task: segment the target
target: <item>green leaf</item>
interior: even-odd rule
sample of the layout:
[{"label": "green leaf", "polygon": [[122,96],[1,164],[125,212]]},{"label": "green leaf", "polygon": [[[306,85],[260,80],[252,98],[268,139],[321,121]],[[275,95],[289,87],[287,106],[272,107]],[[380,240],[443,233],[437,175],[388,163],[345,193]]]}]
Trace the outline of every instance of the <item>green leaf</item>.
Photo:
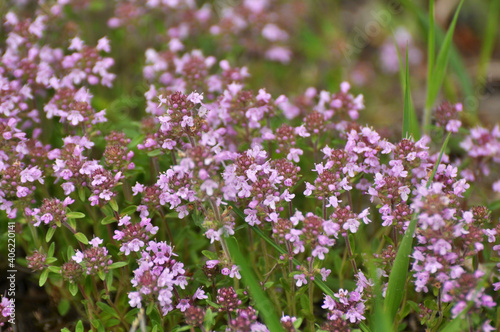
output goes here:
[{"label": "green leaf", "polygon": [[264,321],[269,329],[274,332],[284,331],[279,319],[274,310],[273,304],[262,289],[252,269],[248,263],[248,259],[244,257],[239,248],[236,239],[233,237],[227,237],[225,240],[232,259],[235,264],[239,266],[243,283],[248,287],[250,295],[254,301],[255,305],[263,317]]},{"label": "green leaf", "polygon": [[84,328],[83,324],[81,320],[79,320],[76,326],[75,331],[76,332],[84,332]]},{"label": "green leaf", "polygon": [[59,303],[57,307],[58,311],[61,316],[65,316],[68,312],[71,306],[70,307],[70,302],[66,299],[62,299]]},{"label": "green leaf", "polygon": [[87,245],[89,242],[87,238],[84,233],[79,232],[75,234],[74,233],[75,238],[80,242]]},{"label": "green leaf", "polygon": [[77,188],[79,189],[77,190],[79,199],[83,202],[85,202],[86,199],[85,190],[83,187],[79,187],[81,188]]},{"label": "green leaf", "polygon": [[107,304],[102,302],[98,302],[97,305],[102,311],[107,313],[118,318],[120,318],[119,314],[113,308]]},{"label": "green leaf", "polygon": [[161,150],[157,149],[152,151],[151,151],[146,154],[150,157],[155,157],[161,155],[163,152]]},{"label": "green leaf", "polygon": [[46,282],[48,278],[50,271],[49,269],[45,269],[41,274],[39,280],[39,286],[42,287]]},{"label": "green leaf", "polygon": [[77,219],[84,218],[85,216],[85,214],[80,212],[70,212],[66,214],[66,217],[69,218]]},{"label": "green leaf", "polygon": [[49,258],[54,256],[53,255],[55,251],[55,242],[51,243],[51,244],[47,253],[47,257]]},{"label": "green leaf", "polygon": [[210,331],[212,326],[215,324],[215,320],[216,314],[215,315],[209,307],[205,313],[204,322],[205,329]]},{"label": "green leaf", "polygon": [[61,274],[61,268],[57,266],[49,266],[48,269],[49,271],[57,274]]},{"label": "green leaf", "polygon": [[106,282],[108,289],[112,290],[113,276],[113,270],[109,270],[106,276]]},{"label": "green leaf", "polygon": [[[417,222],[417,215],[414,213],[399,247],[389,278],[384,306],[386,311],[389,315],[389,321],[393,321],[395,317],[405,293],[405,286],[407,275],[410,257],[413,245],[413,236]],[[427,182],[427,187],[429,187],[434,177],[448,143],[451,133],[449,133],[442,146],[439,157],[434,166],[433,171]]]},{"label": "green leaf", "polygon": [[57,261],[57,258],[53,257],[47,257],[45,261],[46,264],[51,264]]},{"label": "green leaf", "polygon": [[53,236],[56,230],[56,228],[50,227],[47,232],[46,235],[45,239],[47,243],[49,243]]},{"label": "green leaf", "polygon": [[112,209],[117,212],[119,209],[117,202],[113,199],[111,199],[109,203]]},{"label": "green leaf", "polygon": [[110,319],[106,321],[105,327],[107,327],[107,328],[115,326],[120,324],[121,322],[121,320],[119,319]]},{"label": "green leaf", "polygon": [[113,263],[107,268],[111,270],[111,269],[115,269],[123,267],[129,264],[127,263],[129,262],[114,262],[116,263]]},{"label": "green leaf", "polygon": [[60,332],[71,332],[68,328],[64,328],[60,330],[62,331]]},{"label": "green leaf", "polygon": [[438,94],[443,83],[450,55],[452,43],[453,35],[460,10],[463,4],[464,0],[461,0],[445,37],[437,57],[434,69],[433,68],[431,77],[428,77],[428,87],[425,107],[423,127],[426,132],[429,130],[431,113]]},{"label": "green leaf", "polygon": [[73,246],[69,246],[67,247],[66,256],[67,260],[71,260],[75,253],[73,248],[71,247]]},{"label": "green leaf", "polygon": [[68,286],[68,288],[72,296],[76,296],[76,293],[77,295],[79,289],[78,288],[77,284],[73,282],[70,282]]},{"label": "green leaf", "polygon": [[135,320],[139,313],[140,309],[136,308],[135,308],[126,313],[125,317],[124,317],[126,322],[131,323]]},{"label": "green leaf", "polygon": [[211,251],[207,250],[204,250],[203,249],[202,254],[210,260],[216,260],[218,257],[219,256],[215,253]]},{"label": "green leaf", "polygon": [[130,215],[136,212],[137,211],[137,207],[136,205],[132,205],[130,206],[129,206],[122,210],[121,215]]},{"label": "green leaf", "polygon": [[91,319],[91,324],[96,328],[98,332],[105,332],[104,327],[101,322],[101,321],[97,319],[93,319],[92,321]]},{"label": "green leaf", "polygon": [[153,310],[150,312],[149,317],[154,324],[157,325],[160,330],[163,330],[161,329],[162,323],[162,319],[160,314],[157,308],[153,302]]},{"label": "green leaf", "polygon": [[69,218],[67,220],[68,225],[73,229],[76,229],[76,223],[75,219]]},{"label": "green leaf", "polygon": [[141,135],[137,135],[133,140],[132,138],[131,142],[126,146],[130,149],[135,147],[141,142],[144,140],[145,136],[144,134]]},{"label": "green leaf", "polygon": [[101,222],[102,225],[105,225],[113,223],[117,221],[115,217],[113,215],[109,215],[111,216],[108,216],[102,219]]}]

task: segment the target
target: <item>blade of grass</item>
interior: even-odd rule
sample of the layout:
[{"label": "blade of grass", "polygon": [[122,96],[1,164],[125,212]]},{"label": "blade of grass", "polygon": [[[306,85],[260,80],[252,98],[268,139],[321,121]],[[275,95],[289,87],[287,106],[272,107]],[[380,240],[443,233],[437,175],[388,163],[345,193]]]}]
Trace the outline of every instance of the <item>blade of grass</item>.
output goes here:
[{"label": "blade of grass", "polygon": [[248,288],[250,295],[254,301],[255,305],[259,311],[270,331],[284,332],[284,330],[277,315],[276,314],[272,303],[262,289],[250,266],[238,247],[238,243],[234,237],[226,237],[226,243],[232,259],[235,264],[239,266],[243,282]]},{"label": "blade of grass", "polygon": [[[405,285],[407,277],[411,251],[413,246],[413,237],[417,222],[417,214],[414,213],[399,247],[389,278],[384,305],[386,311],[389,315],[390,321],[393,321],[399,308],[405,293]],[[434,177],[448,143],[451,133],[449,133],[444,141],[438,158],[435,164],[432,172],[427,183],[427,187],[429,187]]]},{"label": "blade of grass", "polygon": [[[435,52],[435,23],[434,4],[434,0],[429,0],[429,10],[428,21],[429,27],[427,31],[428,52],[427,77],[427,87],[426,96],[429,96],[431,87],[431,81],[433,74],[436,53]],[[427,106],[424,111],[424,122],[426,117],[431,115],[426,114]]]},{"label": "blade of grass", "polygon": [[486,30],[484,34],[483,44],[482,44],[479,58],[479,62],[476,80],[479,84],[483,84],[486,79],[486,74],[487,70],[492,54],[498,29],[498,22],[500,18],[500,0],[491,0],[488,12],[487,24],[486,25]]},{"label": "blade of grass", "polygon": [[452,21],[444,39],[436,60],[435,66],[430,77],[428,77],[428,88],[424,113],[423,129],[425,133],[429,133],[431,111],[444,80],[445,75],[450,55],[453,35],[458,17],[464,0],[461,0],[456,10]]},{"label": "blade of grass", "polygon": [[[403,122],[403,133],[402,131],[403,138],[409,138],[410,136],[417,140],[420,138],[420,133],[414,107],[411,98],[409,79],[408,49],[408,44],[406,50],[406,67],[405,71],[403,91],[404,91],[404,99]],[[398,49],[398,55],[400,60],[401,72],[403,69],[401,58]]]},{"label": "blade of grass", "polygon": [[[465,100],[472,100],[476,99],[474,86],[471,78],[468,73],[463,61],[459,53],[452,43],[449,62],[452,69],[457,77],[464,94]],[[399,0],[408,10],[410,12],[415,14],[426,35],[430,24],[428,15],[416,2],[408,0]],[[473,124],[478,122],[476,111],[477,111],[477,103],[473,103],[469,106],[467,102],[465,105],[467,108],[469,120]],[[445,35],[443,31],[439,26],[434,26],[436,44],[442,44]]]},{"label": "blade of grass", "polygon": [[429,79],[432,75],[435,57],[435,25],[434,4],[434,0],[430,0],[429,3],[429,16],[428,20],[429,23],[429,27],[427,35],[428,41],[428,71],[427,76]]}]

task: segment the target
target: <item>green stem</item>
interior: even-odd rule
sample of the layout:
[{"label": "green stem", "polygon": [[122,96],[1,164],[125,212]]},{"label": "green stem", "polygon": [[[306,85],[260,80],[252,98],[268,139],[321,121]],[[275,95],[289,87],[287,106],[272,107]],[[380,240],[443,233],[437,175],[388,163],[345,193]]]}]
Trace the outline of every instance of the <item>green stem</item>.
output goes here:
[{"label": "green stem", "polygon": [[[314,300],[313,302],[314,294],[314,284],[311,279],[309,283],[309,308],[310,312],[309,327],[310,331],[313,332],[315,331],[315,325],[314,304]],[[312,275],[313,269],[313,259],[310,260],[309,269],[309,270]]]}]

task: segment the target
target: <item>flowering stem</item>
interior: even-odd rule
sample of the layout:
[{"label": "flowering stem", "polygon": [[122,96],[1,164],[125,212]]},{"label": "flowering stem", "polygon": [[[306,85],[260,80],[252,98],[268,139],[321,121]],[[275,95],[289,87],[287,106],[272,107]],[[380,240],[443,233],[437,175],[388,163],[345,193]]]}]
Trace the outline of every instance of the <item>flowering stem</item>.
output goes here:
[{"label": "flowering stem", "polygon": [[326,220],[327,218],[327,211],[326,202],[326,198],[323,198],[322,207],[323,215],[323,219]]},{"label": "flowering stem", "polygon": [[28,226],[30,229],[31,233],[33,237],[37,248],[41,247],[40,246],[40,241],[38,236],[37,231],[34,226],[33,226],[31,222],[30,223],[29,221]]},{"label": "flowering stem", "polygon": [[158,210],[158,211],[162,219],[161,225],[165,225],[165,228],[162,228],[167,231],[168,238],[172,246],[174,246],[174,242],[172,233],[169,226],[165,215],[161,207]]},{"label": "flowering stem", "polygon": [[349,204],[349,206],[353,207],[352,200],[351,192],[349,191],[347,191],[347,195]]},{"label": "flowering stem", "polygon": [[125,179],[123,179],[123,190],[124,196],[127,202],[132,202],[133,198],[131,194],[131,187],[129,182]]},{"label": "flowering stem", "polygon": [[[75,230],[65,221],[63,221],[62,224],[68,228],[73,234],[76,234],[77,233],[76,230]],[[82,251],[82,253],[85,249],[83,245],[80,241],[77,241],[79,244]]]},{"label": "flowering stem", "polygon": [[[296,292],[295,285],[293,277],[291,277],[291,283],[290,281],[291,287],[291,293],[292,300],[290,304],[291,304],[292,308],[292,315],[295,316],[296,314],[295,295]],[[288,251],[289,267],[289,273],[291,274],[293,271],[293,266],[292,253],[293,255],[292,248],[290,242],[286,241],[286,246]]]},{"label": "flowering stem", "polygon": [[357,268],[355,260],[353,256],[353,255],[348,234],[344,235],[344,237],[346,242],[346,246],[349,257],[351,261],[351,264],[353,268],[353,273],[356,274],[357,272]]},{"label": "flowering stem", "polygon": [[177,162],[175,154],[173,150],[171,150],[171,154],[172,160],[173,165],[177,165]]},{"label": "flowering stem", "polygon": [[154,181],[159,173],[160,172],[159,168],[159,164],[158,159],[157,157],[151,157],[150,162],[151,160],[151,168],[152,172],[151,177],[152,177],[152,181]]},{"label": "flowering stem", "polygon": [[106,300],[109,305],[113,308],[118,315],[120,319],[120,321],[126,330],[128,330],[130,327],[128,323],[126,322],[122,313],[113,301],[111,301],[111,295],[106,281],[103,282],[105,288],[105,292],[107,296]]},{"label": "flowering stem", "polygon": [[397,235],[397,231],[395,226],[393,226],[393,238],[395,247],[397,247],[398,241]]},{"label": "flowering stem", "polygon": [[315,322],[314,315],[313,298],[314,284],[315,283],[311,282],[309,284],[309,299],[310,311],[311,317],[309,321],[310,330],[311,332],[315,331],[314,326]]},{"label": "flowering stem", "polygon": [[[314,277],[311,277],[311,279],[309,283],[309,303],[310,309],[309,307],[310,313],[310,317],[309,322],[310,330],[311,332],[315,331],[315,327],[314,329],[315,324],[314,305],[313,301],[314,291]],[[312,275],[313,272],[313,259],[311,259],[309,265],[309,270]]]},{"label": "flowering stem", "polygon": [[[88,296],[83,287],[79,284],[78,283],[78,287],[80,291],[80,292],[84,298],[87,302],[87,309],[90,320],[94,320],[93,319],[94,304]],[[95,330],[91,323],[92,332],[93,331]]]},{"label": "flowering stem", "polygon": [[313,158],[315,163],[319,162],[318,161],[318,144],[319,138],[318,138],[314,140],[313,141]]}]

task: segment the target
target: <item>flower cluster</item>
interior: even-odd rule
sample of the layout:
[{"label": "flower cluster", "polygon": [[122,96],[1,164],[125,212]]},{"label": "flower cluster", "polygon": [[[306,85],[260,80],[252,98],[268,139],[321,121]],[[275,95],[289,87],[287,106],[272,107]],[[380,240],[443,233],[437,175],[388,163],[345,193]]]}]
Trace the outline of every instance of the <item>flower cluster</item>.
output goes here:
[{"label": "flower cluster", "polygon": [[[140,256],[138,260],[139,267],[133,272],[135,277],[131,280],[133,287],[137,290],[129,293],[129,302],[131,306],[141,308],[143,303],[153,302],[158,304],[162,311],[163,315],[174,309],[174,305],[176,300],[174,296],[177,292],[176,288],[185,289],[188,283],[185,275],[184,264],[175,260],[176,255],[173,251],[173,248],[164,242],[149,241],[145,249],[140,252]],[[182,304],[180,301],[178,306]]]},{"label": "flower cluster", "polygon": [[104,241],[96,236],[95,238],[88,242],[91,244],[91,248],[84,251],[77,250],[75,254],[72,258],[76,263],[82,264],[83,265],[87,275],[90,275],[100,273],[107,273],[109,267],[113,262],[106,248],[100,246]]},{"label": "flower cluster", "polygon": [[10,320],[11,318],[11,314],[14,312],[12,299],[11,300],[6,297],[2,296],[0,303],[0,326],[4,326],[6,322]]},{"label": "flower cluster", "polygon": [[356,289],[352,291],[348,291],[341,288],[338,293],[335,293],[333,297],[326,295],[322,308],[329,310],[328,319],[332,321],[344,320],[352,323],[356,323],[366,319],[364,315],[366,308],[365,303],[370,296],[371,287],[375,284],[367,279],[361,271],[359,271],[356,276],[357,280]]},{"label": "flower cluster", "polygon": [[151,218],[148,218],[149,213],[144,205],[139,207],[141,221],[137,223],[135,222],[131,222],[131,217],[127,215],[120,218],[118,222],[119,230],[115,230],[113,238],[121,243],[120,250],[122,252],[126,255],[130,255],[131,252],[139,252],[146,244],[148,240],[158,232],[159,226],[153,226],[151,222]]}]

